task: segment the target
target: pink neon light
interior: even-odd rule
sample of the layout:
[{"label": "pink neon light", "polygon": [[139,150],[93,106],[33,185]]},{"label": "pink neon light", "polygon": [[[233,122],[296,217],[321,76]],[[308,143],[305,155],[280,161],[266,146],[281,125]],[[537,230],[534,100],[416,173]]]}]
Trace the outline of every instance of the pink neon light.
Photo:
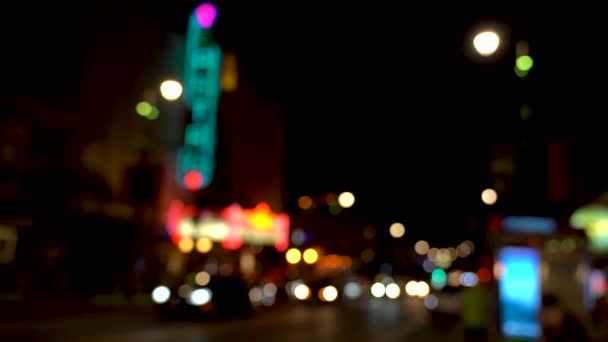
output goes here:
[{"label": "pink neon light", "polygon": [[176,244],[178,243],[182,235],[179,233],[178,226],[183,216],[183,212],[184,206],[182,202],[178,200],[173,200],[170,204],[168,209],[167,218],[167,230],[173,242]]},{"label": "pink neon light", "polygon": [[244,225],[242,212],[242,208],[237,204],[233,204],[224,210],[224,216],[228,224],[229,229],[229,233],[225,240],[222,241],[222,245],[224,248],[232,250],[240,248],[242,244],[242,238],[240,233],[243,229]]},{"label": "pink neon light", "polygon": [[276,238],[275,243],[275,249],[280,252],[287,250],[289,243],[289,216],[285,214],[281,214],[276,216],[274,224],[276,228],[275,234]]},{"label": "pink neon light", "polygon": [[[275,237],[274,246],[277,251],[282,252],[288,248],[289,244],[289,226],[290,220],[288,214],[274,214],[266,203],[261,202],[254,209],[243,209],[239,204],[233,204],[223,210],[217,214],[225,220],[229,228],[228,235],[221,243],[224,248],[231,250],[239,249],[243,244],[243,233],[249,231],[259,234],[265,234]],[[171,237],[173,243],[178,244],[182,236],[179,231],[179,224],[183,219],[197,217],[197,211],[200,218],[217,216],[212,210],[202,210],[199,212],[195,207],[187,205],[178,200],[172,200],[169,206],[167,214],[167,230]],[[272,229],[265,232],[261,232],[258,230],[265,228],[255,226],[252,220],[253,215],[258,215],[256,214],[269,215],[272,220]]]},{"label": "pink neon light", "polygon": [[203,29],[209,29],[212,27],[217,16],[217,9],[211,4],[207,3],[203,3],[196,8],[194,12],[199,26]]}]

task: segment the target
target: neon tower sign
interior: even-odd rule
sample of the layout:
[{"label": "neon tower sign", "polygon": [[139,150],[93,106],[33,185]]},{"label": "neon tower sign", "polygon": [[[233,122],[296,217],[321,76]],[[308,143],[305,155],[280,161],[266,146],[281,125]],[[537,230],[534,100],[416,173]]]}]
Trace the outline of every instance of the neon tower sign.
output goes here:
[{"label": "neon tower sign", "polygon": [[217,10],[212,4],[202,3],[191,14],[189,20],[186,39],[186,52],[184,82],[184,100],[192,112],[191,122],[186,126],[183,146],[179,150],[177,156],[177,170],[176,174],[178,184],[190,190],[197,190],[207,187],[212,181],[216,164],[215,159],[215,147],[217,143],[216,131],[217,121],[217,111],[221,87],[220,79],[222,52],[219,46],[214,42],[212,29],[217,15]]}]

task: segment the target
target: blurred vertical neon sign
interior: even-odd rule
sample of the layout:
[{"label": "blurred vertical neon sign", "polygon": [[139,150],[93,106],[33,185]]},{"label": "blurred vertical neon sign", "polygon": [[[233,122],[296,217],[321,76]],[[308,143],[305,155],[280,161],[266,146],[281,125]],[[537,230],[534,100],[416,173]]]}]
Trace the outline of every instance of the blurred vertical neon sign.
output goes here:
[{"label": "blurred vertical neon sign", "polygon": [[177,157],[177,170],[176,174],[178,184],[190,190],[197,190],[207,187],[212,181],[215,169],[215,147],[217,143],[216,131],[217,121],[217,111],[221,87],[220,77],[222,54],[221,48],[213,41],[212,29],[217,15],[217,10],[212,4],[204,3],[193,10],[189,19],[186,40],[186,53],[184,81],[184,98],[187,105],[192,109],[192,122],[186,126],[184,145],[179,149]]}]

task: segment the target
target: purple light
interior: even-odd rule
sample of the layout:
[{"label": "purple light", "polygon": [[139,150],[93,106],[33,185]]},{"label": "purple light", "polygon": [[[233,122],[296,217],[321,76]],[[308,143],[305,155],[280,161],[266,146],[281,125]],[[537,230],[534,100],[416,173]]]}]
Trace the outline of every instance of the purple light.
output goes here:
[{"label": "purple light", "polygon": [[203,3],[196,8],[194,12],[199,25],[203,29],[209,29],[212,27],[217,16],[217,9],[211,4],[207,3]]}]

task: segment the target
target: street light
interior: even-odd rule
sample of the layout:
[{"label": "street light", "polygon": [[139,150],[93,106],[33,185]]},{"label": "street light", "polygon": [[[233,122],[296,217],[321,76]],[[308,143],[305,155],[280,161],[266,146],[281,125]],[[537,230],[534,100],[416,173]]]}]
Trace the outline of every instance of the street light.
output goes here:
[{"label": "street light", "polygon": [[163,98],[169,101],[174,101],[178,99],[182,95],[183,89],[182,85],[178,82],[174,80],[167,80],[162,82],[160,86],[160,91]]},{"label": "street light", "polygon": [[344,192],[339,195],[338,200],[339,204],[344,208],[348,208],[352,207],[355,201],[355,199],[354,195],[350,192]]},{"label": "street light", "polygon": [[480,55],[485,56],[489,56],[495,53],[500,45],[500,37],[496,32],[492,31],[485,31],[479,33],[474,37],[473,41],[473,45],[475,49]]},{"label": "street light", "polygon": [[496,203],[498,198],[498,196],[495,190],[493,189],[488,188],[488,189],[483,190],[481,196],[482,202],[487,205],[492,205]]}]

